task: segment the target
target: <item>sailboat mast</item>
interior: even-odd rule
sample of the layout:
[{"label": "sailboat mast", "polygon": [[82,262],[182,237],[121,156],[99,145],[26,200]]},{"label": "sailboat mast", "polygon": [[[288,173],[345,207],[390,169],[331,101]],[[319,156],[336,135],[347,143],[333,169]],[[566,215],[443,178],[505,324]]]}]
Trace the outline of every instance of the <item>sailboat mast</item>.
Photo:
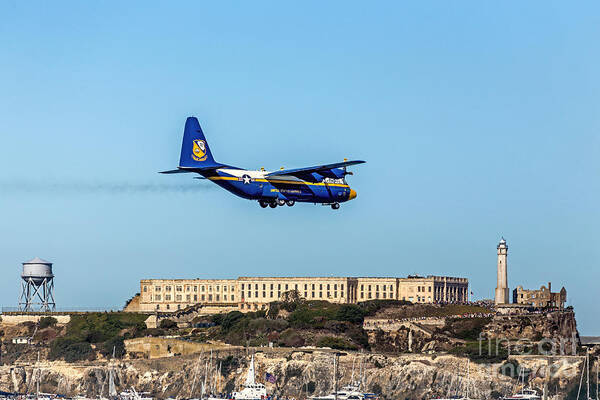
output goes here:
[{"label": "sailboat mast", "polygon": [[334,399],[337,400],[338,400],[337,385],[337,353],[335,353],[334,356]]},{"label": "sailboat mast", "polygon": [[600,368],[600,357],[597,357],[596,360],[596,400],[598,400],[598,368]]},{"label": "sailboat mast", "polygon": [[467,378],[466,396],[466,399],[469,399],[469,392],[470,374],[470,359],[468,359],[467,362],[468,363]]},{"label": "sailboat mast", "polygon": [[587,399],[589,400],[590,398],[590,373],[589,354],[589,347],[586,351],[586,355],[587,371]]},{"label": "sailboat mast", "polygon": [[37,359],[38,367],[37,369],[38,371],[36,383],[36,398],[39,399],[40,386],[41,372],[39,365],[40,359],[40,352],[38,351]]}]

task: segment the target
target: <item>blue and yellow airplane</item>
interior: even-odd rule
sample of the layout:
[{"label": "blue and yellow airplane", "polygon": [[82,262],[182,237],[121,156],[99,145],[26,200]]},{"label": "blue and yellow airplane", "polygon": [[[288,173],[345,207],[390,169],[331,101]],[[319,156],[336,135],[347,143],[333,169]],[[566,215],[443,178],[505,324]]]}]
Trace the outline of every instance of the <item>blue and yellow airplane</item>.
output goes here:
[{"label": "blue and yellow airplane", "polygon": [[219,163],[214,160],[210,148],[198,121],[196,117],[189,117],[186,121],[178,169],[160,172],[164,174],[185,173],[197,173],[203,177],[198,179],[208,179],[234,194],[245,199],[257,200],[261,207],[293,206],[297,202],[301,202],[330,205],[332,209],[338,209],[341,203],[357,198],[356,191],[350,188],[346,181],[344,176],[353,174],[345,169],[349,166],[366,162],[357,160],[297,169],[283,169],[275,171],[255,170],[248,170]]}]

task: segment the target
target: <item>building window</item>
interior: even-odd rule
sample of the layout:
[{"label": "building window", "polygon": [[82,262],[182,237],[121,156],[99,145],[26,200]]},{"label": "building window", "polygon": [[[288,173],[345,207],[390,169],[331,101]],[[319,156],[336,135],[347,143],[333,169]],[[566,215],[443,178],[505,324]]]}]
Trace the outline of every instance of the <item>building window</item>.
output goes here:
[{"label": "building window", "polygon": [[204,292],[205,291],[205,287],[203,284],[201,287],[201,291]]},{"label": "building window", "polygon": [[319,298],[322,298],[323,296],[322,292],[319,292]]},{"label": "building window", "polygon": [[235,297],[232,293],[231,297],[231,301],[234,301],[235,299]]},{"label": "building window", "polygon": [[264,299],[265,296],[266,298],[266,293],[264,290],[262,294]]},{"label": "building window", "polygon": [[384,291],[383,293],[383,297],[385,300],[386,296],[386,294]]},{"label": "building window", "polygon": [[171,286],[166,286],[165,289],[166,291],[170,292],[171,290]]},{"label": "building window", "polygon": [[147,286],[144,286],[143,288],[143,292],[147,292]]},{"label": "building window", "polygon": [[258,295],[258,291],[255,291],[255,298],[256,298],[260,297]]},{"label": "building window", "polygon": [[187,302],[191,301],[191,295],[187,294],[189,295],[186,295],[186,301],[189,301]]},{"label": "building window", "polygon": [[360,295],[361,299],[365,298],[364,297],[364,293],[362,291]]},{"label": "building window", "polygon": [[154,289],[155,292],[159,292],[161,291],[161,287],[160,286],[156,286]]},{"label": "building window", "polygon": [[205,295],[203,295],[205,294],[201,295],[201,301],[205,301]]},{"label": "building window", "polygon": [[337,298],[337,292],[334,291],[334,298]]},{"label": "building window", "polygon": [[199,286],[195,285],[193,291],[196,292],[198,291],[198,287]]},{"label": "building window", "polygon": [[308,296],[307,297],[307,292],[305,290],[304,294],[304,297],[307,298]]},{"label": "building window", "polygon": [[160,301],[161,299],[161,295],[155,295],[155,299],[156,301]]},{"label": "building window", "polygon": [[247,293],[247,297],[250,298],[251,298],[251,291],[248,291]]},{"label": "building window", "polygon": [[176,295],[176,301],[181,301],[182,299],[182,295],[178,295],[180,294]]},{"label": "building window", "polygon": [[313,292],[315,291],[311,292],[311,297],[314,298],[315,296],[315,292]]},{"label": "building window", "polygon": [[244,290],[244,284],[241,284],[241,289]]},{"label": "building window", "polygon": [[190,292],[191,291],[191,287],[190,286],[186,286],[186,292]]},{"label": "building window", "polygon": [[182,286],[176,286],[176,291],[178,292],[182,292],[183,290]]},{"label": "building window", "polygon": [[166,301],[170,301],[171,299],[171,295],[165,295],[165,299]]},{"label": "building window", "polygon": [[288,288],[288,284],[285,284],[285,289],[287,292]]},{"label": "building window", "polygon": [[220,301],[220,295],[218,294],[216,294],[216,301]]},{"label": "building window", "polygon": [[160,310],[160,306],[158,303],[156,306],[156,310]]},{"label": "building window", "polygon": [[166,306],[167,311],[168,310],[170,309],[170,305],[168,303]]},{"label": "building window", "polygon": [[327,298],[330,298],[330,293],[328,290],[327,294]]},{"label": "building window", "polygon": [[[315,284],[312,284],[312,290],[315,290]],[[313,295],[313,297],[314,297],[314,296]]]},{"label": "building window", "polygon": [[195,293],[194,297],[194,301],[197,301],[198,299],[198,297]]},{"label": "building window", "polygon": [[209,293],[208,297],[208,301],[212,301],[213,298],[211,293],[210,295]]},{"label": "building window", "polygon": [[258,284],[255,284],[255,290],[258,290]]},{"label": "building window", "polygon": [[273,291],[270,292],[270,297],[273,298]]}]

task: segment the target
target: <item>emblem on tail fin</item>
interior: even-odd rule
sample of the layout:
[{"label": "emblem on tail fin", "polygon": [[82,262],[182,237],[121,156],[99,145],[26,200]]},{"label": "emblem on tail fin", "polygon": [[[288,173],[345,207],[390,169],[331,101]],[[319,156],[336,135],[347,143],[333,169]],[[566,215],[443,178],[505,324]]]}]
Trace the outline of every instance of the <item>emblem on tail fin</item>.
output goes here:
[{"label": "emblem on tail fin", "polygon": [[197,140],[193,140],[193,149],[192,158],[197,161],[204,161],[207,159],[206,150],[206,146],[205,141],[200,139],[195,139]]}]

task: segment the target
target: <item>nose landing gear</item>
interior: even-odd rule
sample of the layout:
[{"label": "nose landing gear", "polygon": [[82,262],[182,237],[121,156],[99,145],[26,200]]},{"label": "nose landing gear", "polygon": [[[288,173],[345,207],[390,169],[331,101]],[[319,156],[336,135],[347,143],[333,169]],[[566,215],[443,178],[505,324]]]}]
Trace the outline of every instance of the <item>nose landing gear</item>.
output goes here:
[{"label": "nose landing gear", "polygon": [[336,203],[331,204],[331,208],[335,210],[339,209],[340,208],[340,204],[336,202]]},{"label": "nose landing gear", "polygon": [[293,200],[287,200],[286,203],[289,207],[292,207],[295,203],[295,201]]}]

